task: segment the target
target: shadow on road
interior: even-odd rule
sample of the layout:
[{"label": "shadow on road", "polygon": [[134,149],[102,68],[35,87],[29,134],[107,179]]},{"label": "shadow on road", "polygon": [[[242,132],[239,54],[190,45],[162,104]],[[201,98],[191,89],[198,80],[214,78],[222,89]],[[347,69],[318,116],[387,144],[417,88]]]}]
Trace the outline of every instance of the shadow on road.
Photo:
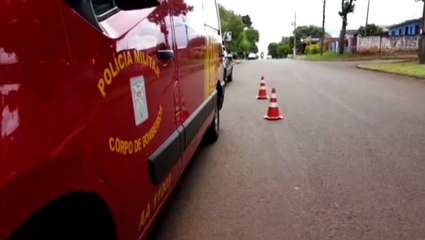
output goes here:
[{"label": "shadow on road", "polygon": [[182,194],[183,190],[189,185],[191,181],[194,181],[195,173],[199,171],[206,166],[205,158],[198,157],[204,152],[208,150],[212,145],[211,143],[207,143],[204,138],[200,145],[184,171],[181,177],[178,181],[168,200],[166,202],[161,210],[150,231],[146,239],[152,240],[156,240],[165,239],[161,237],[161,232],[165,230],[163,227],[168,219],[171,217],[170,212],[171,208],[175,207],[178,196]]}]

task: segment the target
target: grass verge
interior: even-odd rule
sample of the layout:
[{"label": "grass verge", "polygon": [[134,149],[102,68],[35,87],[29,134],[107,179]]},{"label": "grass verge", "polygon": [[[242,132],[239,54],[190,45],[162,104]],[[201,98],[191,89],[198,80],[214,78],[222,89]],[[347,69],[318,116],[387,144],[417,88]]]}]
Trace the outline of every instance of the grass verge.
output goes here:
[{"label": "grass verge", "polygon": [[320,54],[310,55],[305,55],[304,58],[305,60],[314,61],[331,61],[344,60],[350,57],[350,54],[346,54],[340,55],[338,53],[330,52],[324,52],[322,56]]},{"label": "grass verge", "polygon": [[295,57],[299,60],[318,61],[366,61],[370,60],[389,59],[413,60],[417,59],[417,54],[409,52],[391,53],[364,53],[352,54],[348,53],[341,55],[337,53],[331,52],[324,52],[321,57],[320,54],[312,55],[303,55]]},{"label": "grass verge", "polygon": [[397,74],[414,77],[421,78],[425,78],[425,65],[421,65],[416,61],[412,62],[403,62],[393,63],[365,64],[360,64],[358,67],[362,69],[373,70],[383,72],[387,72]]}]

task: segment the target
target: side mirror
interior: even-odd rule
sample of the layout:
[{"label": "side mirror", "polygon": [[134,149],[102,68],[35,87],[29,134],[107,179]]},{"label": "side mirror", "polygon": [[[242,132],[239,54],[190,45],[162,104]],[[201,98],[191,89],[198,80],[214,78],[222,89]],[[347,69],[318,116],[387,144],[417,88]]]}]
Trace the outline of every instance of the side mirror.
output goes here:
[{"label": "side mirror", "polygon": [[156,6],[159,6],[162,1],[163,0],[115,0],[115,2],[118,7],[119,8],[123,10],[132,10],[148,8]]},{"label": "side mirror", "polygon": [[232,60],[233,60],[233,54],[232,53],[228,53],[226,57],[227,59]]}]

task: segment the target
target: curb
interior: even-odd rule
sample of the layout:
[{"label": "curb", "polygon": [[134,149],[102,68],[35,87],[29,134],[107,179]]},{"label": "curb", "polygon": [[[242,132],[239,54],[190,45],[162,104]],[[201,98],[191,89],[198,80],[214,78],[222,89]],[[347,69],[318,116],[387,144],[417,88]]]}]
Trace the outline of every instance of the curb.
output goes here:
[{"label": "curb", "polygon": [[406,77],[415,79],[420,80],[425,80],[425,77],[421,77],[405,74],[393,72],[386,71],[382,70],[374,69],[369,69],[369,68],[358,65],[357,64],[356,68],[362,70],[370,71],[375,72],[384,73],[393,75],[398,76]]}]

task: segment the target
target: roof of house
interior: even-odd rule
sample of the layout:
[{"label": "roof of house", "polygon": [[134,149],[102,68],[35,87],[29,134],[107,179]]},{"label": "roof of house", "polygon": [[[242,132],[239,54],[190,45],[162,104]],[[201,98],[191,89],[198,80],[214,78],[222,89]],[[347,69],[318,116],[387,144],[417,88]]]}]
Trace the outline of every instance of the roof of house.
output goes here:
[{"label": "roof of house", "polygon": [[404,21],[404,22],[392,25],[388,27],[390,29],[399,27],[412,24],[421,24],[422,18],[417,18],[419,19],[413,19]]},{"label": "roof of house", "polygon": [[358,34],[358,30],[346,30],[346,35],[354,35]]},{"label": "roof of house", "polygon": [[383,31],[384,33],[389,31],[390,26],[388,25],[379,25],[379,26]]},{"label": "roof of house", "polygon": [[320,40],[320,38],[313,38],[309,37],[304,40],[305,42],[306,40],[312,42],[319,42]]}]

